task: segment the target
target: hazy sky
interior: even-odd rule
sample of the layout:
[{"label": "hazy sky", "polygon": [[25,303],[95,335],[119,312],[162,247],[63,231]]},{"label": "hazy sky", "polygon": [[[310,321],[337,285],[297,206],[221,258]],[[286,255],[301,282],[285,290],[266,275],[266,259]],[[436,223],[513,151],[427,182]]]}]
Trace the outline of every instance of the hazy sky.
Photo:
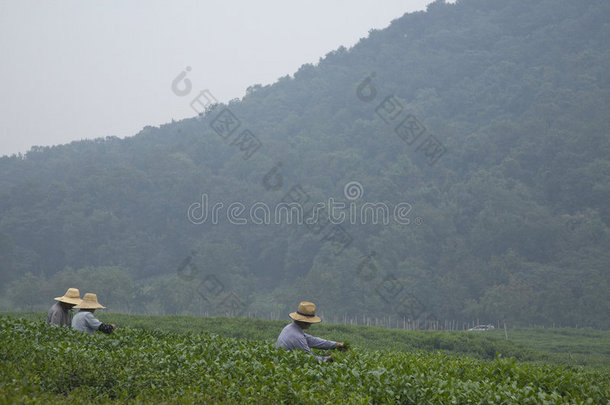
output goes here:
[{"label": "hazy sky", "polygon": [[[318,63],[320,57],[341,46],[351,47],[371,29],[386,28],[392,20],[408,12],[423,10],[431,0],[368,0],[248,1],[244,0],[206,1],[98,1],[76,0],[48,1],[0,0],[0,140],[0,155],[26,152],[32,145],[51,145],[98,137],[134,135],[146,125],[157,125],[196,115],[188,104],[198,91],[208,88],[221,102],[243,97],[247,87],[253,84],[270,84],[282,76],[293,73],[304,63]],[[193,97],[180,97],[171,92],[171,82],[187,67],[191,68],[187,77],[192,81]]]}]

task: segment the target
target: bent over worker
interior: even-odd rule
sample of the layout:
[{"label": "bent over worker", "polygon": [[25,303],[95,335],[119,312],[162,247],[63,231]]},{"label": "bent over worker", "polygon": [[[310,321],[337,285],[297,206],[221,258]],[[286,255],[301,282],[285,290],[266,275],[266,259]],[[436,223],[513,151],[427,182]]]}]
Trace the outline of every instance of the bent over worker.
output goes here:
[{"label": "bent over worker", "polygon": [[303,331],[309,329],[311,324],[321,322],[321,318],[315,315],[316,305],[311,302],[301,302],[298,307],[297,311],[289,314],[290,318],[292,318],[293,322],[284,327],[279,336],[276,343],[276,348],[281,348],[288,350],[300,349],[312,355],[319,361],[330,361],[332,356],[317,356],[313,355],[311,348],[321,349],[325,350],[334,349],[344,346],[342,342],[337,342],[316,337],[307,334]]},{"label": "bent over worker", "polygon": [[80,293],[77,288],[69,288],[63,296],[54,298],[57,302],[49,309],[46,320],[47,323],[53,325],[71,327],[71,323],[72,319],[71,310],[73,307],[81,302]]},{"label": "bent over worker", "polygon": [[104,309],[105,307],[98,303],[97,295],[92,293],[86,293],[83,297],[82,302],[78,305],[74,307],[79,309],[79,311],[72,320],[72,328],[76,330],[93,334],[98,330],[104,333],[109,334],[113,332],[117,325],[103,323],[93,316],[95,309]]}]

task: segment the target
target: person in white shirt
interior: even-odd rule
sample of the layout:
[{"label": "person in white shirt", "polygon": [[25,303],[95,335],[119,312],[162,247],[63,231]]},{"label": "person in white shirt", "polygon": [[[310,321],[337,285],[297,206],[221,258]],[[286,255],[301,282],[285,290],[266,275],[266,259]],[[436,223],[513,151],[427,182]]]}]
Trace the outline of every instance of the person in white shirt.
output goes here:
[{"label": "person in white shirt", "polygon": [[83,297],[82,302],[74,307],[80,309],[78,313],[72,318],[72,328],[76,330],[93,334],[98,330],[104,333],[109,334],[113,332],[116,328],[116,324],[109,324],[103,323],[93,316],[95,309],[104,309],[105,307],[98,303],[96,294],[90,293],[86,293]]},{"label": "person in white shirt", "polygon": [[276,348],[281,348],[288,350],[300,349],[310,354],[319,361],[332,361],[331,356],[316,356],[312,353],[311,348],[321,349],[326,350],[339,348],[343,347],[343,343],[323,339],[304,333],[312,324],[321,322],[321,318],[315,315],[316,305],[311,302],[301,302],[298,307],[297,311],[289,314],[290,318],[292,318],[293,322],[284,327],[279,336],[276,342]]}]

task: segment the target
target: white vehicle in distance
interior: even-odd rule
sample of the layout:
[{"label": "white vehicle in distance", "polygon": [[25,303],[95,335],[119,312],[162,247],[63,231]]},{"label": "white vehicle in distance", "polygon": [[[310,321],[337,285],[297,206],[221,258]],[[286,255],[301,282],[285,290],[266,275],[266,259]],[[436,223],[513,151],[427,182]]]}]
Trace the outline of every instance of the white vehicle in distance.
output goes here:
[{"label": "white vehicle in distance", "polygon": [[492,329],[496,329],[495,328],[493,325],[489,324],[487,325],[479,325],[475,326],[472,328],[468,329],[468,331],[483,331]]}]

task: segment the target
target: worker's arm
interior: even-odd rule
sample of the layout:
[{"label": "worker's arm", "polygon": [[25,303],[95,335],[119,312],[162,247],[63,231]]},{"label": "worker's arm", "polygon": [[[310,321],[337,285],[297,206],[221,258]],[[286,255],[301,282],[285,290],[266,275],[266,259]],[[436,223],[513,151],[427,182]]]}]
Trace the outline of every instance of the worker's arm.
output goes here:
[{"label": "worker's arm", "polygon": [[308,334],[304,334],[308,347],[313,348],[327,350],[333,349],[338,346],[338,342],[333,341],[320,338],[312,336]]},{"label": "worker's arm", "polygon": [[108,334],[112,333],[114,329],[114,325],[108,324],[103,323],[93,316],[93,314],[89,313],[86,317],[85,319],[88,325],[91,329],[98,330],[104,333]]},{"label": "worker's arm", "polygon": [[47,319],[47,323],[54,325],[61,325],[62,315],[60,312],[56,311],[50,311],[48,314]]},{"label": "worker's arm", "polygon": [[[313,354],[310,348],[311,347],[324,349],[324,347],[312,346],[309,345],[309,338],[313,339],[314,344],[323,345],[319,341],[328,342],[323,339],[316,338],[311,336],[305,333],[298,341],[296,347],[308,353],[312,356],[317,360],[321,362],[326,361],[331,361],[330,356],[317,356]],[[316,339],[320,339],[318,342]]]}]

